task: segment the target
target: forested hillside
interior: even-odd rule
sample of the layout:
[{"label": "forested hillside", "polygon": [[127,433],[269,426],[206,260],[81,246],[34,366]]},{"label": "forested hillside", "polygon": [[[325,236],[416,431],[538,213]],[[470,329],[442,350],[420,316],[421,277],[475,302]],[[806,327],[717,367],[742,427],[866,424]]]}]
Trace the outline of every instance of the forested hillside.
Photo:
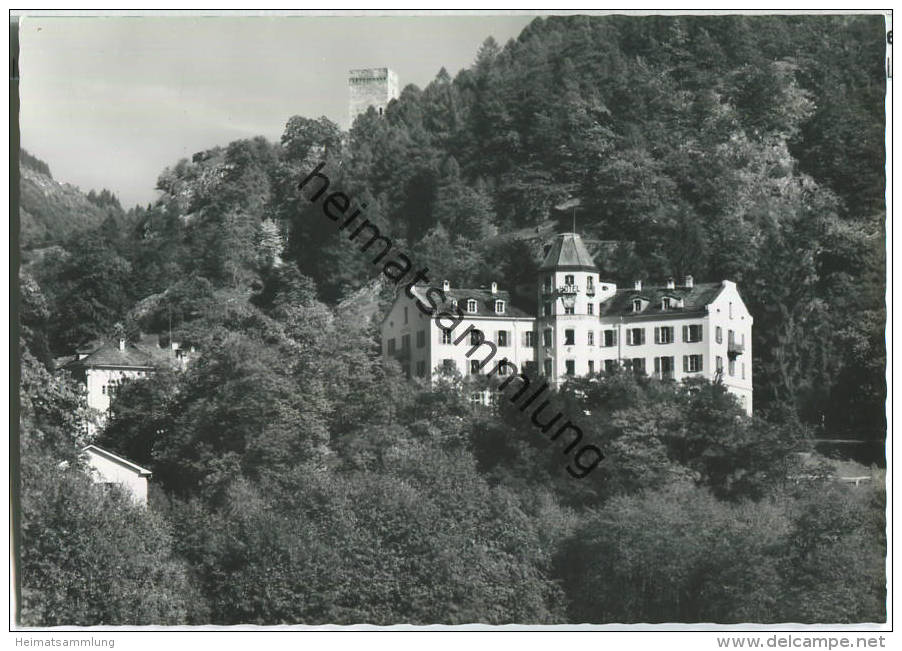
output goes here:
[{"label": "forested hillside", "polygon": [[74,235],[95,228],[111,216],[120,218],[124,213],[115,195],[104,189],[99,194],[92,190],[86,195],[73,186],[59,183],[53,179],[48,165],[24,150],[20,150],[20,205],[19,209],[20,231],[20,248],[25,251],[42,246],[57,244]]},{"label": "forested hillside", "polygon": [[[144,563],[160,566],[145,588],[159,598],[145,607],[118,596],[101,612],[66,612],[61,595],[40,604],[54,566],[108,544],[84,531],[83,546],[25,568],[30,623],[205,622],[220,623],[758,621],[882,621],[885,617],[883,484],[851,489],[831,481],[836,469],[810,455],[812,435],[876,440],[885,436],[884,30],[881,16],[665,17],[541,17],[505,46],[486,39],[472,66],[452,77],[443,69],[425,89],[407,86],[382,117],[370,110],[345,133],[325,117],[291,116],[278,143],[259,138],[236,141],[177,162],[158,176],[159,201],[60,242],[23,271],[21,321],[26,373],[23,452],[37,470],[24,473],[28,541],[52,541],[78,506],[46,483],[73,482],[76,468],[53,465],[75,449],[65,415],[78,401],[73,387],[48,381],[52,358],[123,326],[130,333],[167,332],[202,352],[183,375],[164,373],[121,389],[99,443],[153,469],[156,488],[148,545],[127,569],[139,577]],[[590,478],[576,482],[564,472],[560,450],[506,410],[473,409],[459,376],[433,387],[413,385],[379,357],[375,325],[396,288],[377,278],[379,269],[298,192],[298,183],[322,161],[334,189],[342,189],[435,283],[447,277],[456,287],[498,283],[529,309],[544,238],[576,222],[605,277],[620,284],[691,274],[699,281],[735,280],[754,317],[755,416],[747,419],[720,384],[674,385],[618,373],[570,383],[557,397],[571,413],[593,413],[587,432],[608,457]]]}]

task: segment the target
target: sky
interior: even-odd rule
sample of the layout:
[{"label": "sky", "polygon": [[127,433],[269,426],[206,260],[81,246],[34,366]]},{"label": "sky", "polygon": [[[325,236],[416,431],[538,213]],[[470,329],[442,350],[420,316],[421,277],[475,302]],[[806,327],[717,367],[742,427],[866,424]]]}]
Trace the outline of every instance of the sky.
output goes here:
[{"label": "sky", "polygon": [[20,27],[20,127],[22,147],[48,163],[54,178],[85,190],[107,188],[118,195],[124,208],[156,199],[155,184],[160,171],[193,153],[238,139],[262,135],[277,142],[290,116],[326,117],[348,128],[348,69],[366,67],[390,67],[399,75],[401,88],[411,83],[424,88],[444,65],[451,75],[472,64],[480,44],[491,34],[501,45],[518,34],[534,17],[525,15],[492,16],[284,17],[23,17]]}]

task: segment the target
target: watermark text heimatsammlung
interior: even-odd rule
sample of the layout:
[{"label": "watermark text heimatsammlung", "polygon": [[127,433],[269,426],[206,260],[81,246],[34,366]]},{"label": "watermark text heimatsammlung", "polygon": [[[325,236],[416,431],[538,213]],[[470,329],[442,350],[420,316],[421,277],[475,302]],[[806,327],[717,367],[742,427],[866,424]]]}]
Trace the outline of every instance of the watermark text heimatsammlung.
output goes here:
[{"label": "watermark text heimatsammlung", "polygon": [[[321,172],[327,163],[321,162],[298,185],[299,191],[307,188],[312,193],[306,197],[312,204],[322,199],[322,211],[329,220],[336,223],[339,231],[349,230],[348,240],[361,244],[359,250],[365,253],[376,243],[377,251],[371,262],[382,267],[382,274],[396,285],[409,276],[414,266],[410,258],[405,253],[394,250],[392,241],[382,233],[378,226],[361,214],[368,205],[361,203],[352,209],[352,202],[348,195],[340,191],[327,192],[331,183],[327,175]],[[583,431],[568,419],[549,436],[554,442],[563,437],[567,444],[563,451],[565,455],[573,454],[571,461],[565,468],[572,477],[584,478],[605,458],[600,449],[592,444],[582,444]],[[404,288],[406,294],[424,315],[435,318],[438,325],[450,334],[465,318],[461,309],[454,305],[454,313],[446,311],[438,312],[439,306],[445,304],[447,298],[442,288],[429,286],[424,295],[425,303],[412,291],[419,283],[428,284],[428,266],[416,271]],[[523,413],[532,406],[530,421],[545,435],[564,417],[561,412],[543,421],[541,415],[549,405],[548,399],[539,400],[539,396],[550,388],[545,381],[541,387],[526,398],[517,409]],[[508,397],[513,405],[529,391],[531,380],[506,358],[502,358],[487,374],[508,376],[497,388],[503,393],[514,380],[519,380],[519,390]],[[480,372],[495,356],[498,348],[477,328],[471,324],[453,341],[456,346],[471,335],[471,349],[465,353],[468,358],[485,345],[488,349],[488,354],[479,365]]]}]

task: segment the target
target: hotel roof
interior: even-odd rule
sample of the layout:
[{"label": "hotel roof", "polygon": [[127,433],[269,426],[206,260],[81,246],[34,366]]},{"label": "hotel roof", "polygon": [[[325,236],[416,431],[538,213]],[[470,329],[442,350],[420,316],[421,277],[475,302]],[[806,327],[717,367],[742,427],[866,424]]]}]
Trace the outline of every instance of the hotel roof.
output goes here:
[{"label": "hotel roof", "polygon": [[599,271],[579,234],[573,233],[563,233],[556,236],[539,268],[540,271],[559,270],[572,270]]}]

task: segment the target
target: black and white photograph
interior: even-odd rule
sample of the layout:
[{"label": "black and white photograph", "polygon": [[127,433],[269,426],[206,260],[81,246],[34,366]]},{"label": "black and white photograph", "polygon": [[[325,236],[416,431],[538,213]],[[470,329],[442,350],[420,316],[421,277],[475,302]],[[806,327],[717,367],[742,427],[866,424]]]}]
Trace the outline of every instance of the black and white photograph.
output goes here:
[{"label": "black and white photograph", "polygon": [[890,274],[892,12],[412,10],[383,11],[11,11],[10,210],[10,631],[18,646],[121,646],[114,631],[145,628],[150,649],[168,645],[164,631],[219,630],[403,630],[712,631],[707,647],[885,647],[892,620],[891,487]]}]

